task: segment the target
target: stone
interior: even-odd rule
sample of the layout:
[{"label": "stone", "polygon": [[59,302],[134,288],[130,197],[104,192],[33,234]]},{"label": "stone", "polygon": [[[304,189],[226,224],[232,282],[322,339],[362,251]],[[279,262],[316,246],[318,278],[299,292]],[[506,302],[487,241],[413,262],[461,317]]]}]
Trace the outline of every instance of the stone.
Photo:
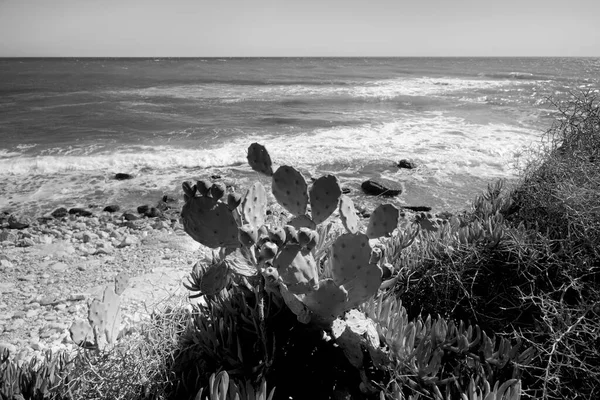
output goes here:
[{"label": "stone", "polygon": [[129,246],[131,246],[137,243],[137,238],[134,236],[129,235],[125,237],[118,246],[119,248],[123,248]]},{"label": "stone", "polygon": [[171,196],[172,195],[164,194],[162,198],[162,202],[166,203],[170,203],[175,202],[177,201],[175,197]]},{"label": "stone", "polygon": [[154,207],[152,207],[144,213],[145,216],[151,218],[161,217],[164,214],[160,210]]},{"label": "stone", "polygon": [[402,189],[396,184],[393,188],[394,182],[386,182],[386,185],[376,181],[372,180],[367,180],[362,183],[361,187],[365,194],[377,196],[392,197],[396,196],[402,193]]},{"label": "stone", "polygon": [[2,230],[0,233],[0,242],[8,242],[15,243],[17,239],[17,235],[15,233],[8,230]]},{"label": "stone", "polygon": [[402,206],[399,208],[410,210],[416,212],[429,212],[433,209],[431,207],[425,206]]},{"label": "stone", "polygon": [[96,234],[88,231],[84,232],[83,231],[82,239],[84,243],[87,243],[98,240],[99,238],[100,237]]},{"label": "stone", "polygon": [[403,159],[397,163],[397,167],[403,169],[414,169],[417,167],[416,163],[413,162],[409,160]]},{"label": "stone", "polygon": [[134,221],[139,219],[141,218],[137,215],[131,212],[126,212],[121,216],[127,221]]},{"label": "stone", "polygon": [[65,271],[69,269],[68,265],[62,262],[56,262],[58,263],[54,263],[50,268],[54,271],[58,273],[66,272]]},{"label": "stone", "polygon": [[125,173],[116,173],[114,177],[114,179],[119,180],[127,180],[132,179],[135,177],[131,174]]},{"label": "stone", "polygon": [[16,244],[20,247],[31,247],[35,245],[35,242],[30,238],[25,238],[23,239]]},{"label": "stone", "polygon": [[55,210],[51,213],[51,216],[57,219],[63,218],[67,216],[68,215],[68,211],[66,208],[62,207]]},{"label": "stone", "polygon": [[118,205],[107,205],[103,210],[103,211],[111,213],[115,212],[120,211],[120,206]]},{"label": "stone", "polygon": [[8,217],[8,225],[10,229],[16,229],[18,230],[28,228],[30,225],[30,221],[26,218],[22,217],[18,220],[16,216],[12,215]]},{"label": "stone", "polygon": [[73,215],[85,217],[89,217],[93,216],[93,213],[91,211],[83,209],[84,208],[72,208],[67,212],[71,215]]},{"label": "stone", "polygon": [[137,212],[140,214],[144,214],[150,210],[151,206],[146,204],[137,207]]},{"label": "stone", "polygon": [[341,188],[342,194],[349,194],[351,191],[351,189],[347,187],[343,187]]}]

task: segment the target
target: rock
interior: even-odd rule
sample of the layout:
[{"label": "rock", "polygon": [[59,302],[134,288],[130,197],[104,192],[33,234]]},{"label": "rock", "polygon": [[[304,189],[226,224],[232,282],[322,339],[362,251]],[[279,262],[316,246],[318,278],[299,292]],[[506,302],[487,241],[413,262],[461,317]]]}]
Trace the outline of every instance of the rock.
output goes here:
[{"label": "rock", "polygon": [[416,163],[413,162],[409,160],[403,159],[397,163],[397,167],[403,169],[413,169],[417,167]]},{"label": "rock", "polygon": [[158,201],[156,208],[161,211],[166,211],[172,208],[166,203],[167,202],[161,201],[159,203]]},{"label": "rock", "polygon": [[367,180],[362,183],[361,187],[364,192],[369,195],[391,197],[396,196],[402,193],[402,189],[398,186],[394,187],[390,187],[395,184],[391,181],[389,185],[384,186],[384,184],[371,180]]},{"label": "rock", "polygon": [[0,271],[4,271],[5,272],[13,269],[14,268],[13,264],[9,261],[4,259],[0,259]]},{"label": "rock", "polygon": [[341,190],[343,194],[347,194],[351,192],[351,189],[347,187],[342,187]]},{"label": "rock", "polygon": [[141,218],[137,215],[131,212],[125,212],[124,214],[123,212],[122,218],[123,218],[127,221],[135,221]]},{"label": "rock", "polygon": [[15,233],[8,230],[2,230],[0,233],[0,242],[9,242],[13,243],[16,242],[17,238],[17,236]]},{"label": "rock", "polygon": [[120,248],[121,248],[133,245],[137,243],[137,238],[134,236],[129,235],[125,237],[118,246]]},{"label": "rock", "polygon": [[162,202],[167,203],[175,202],[177,201],[176,198],[170,195],[165,194],[162,198]]},{"label": "rock", "polygon": [[67,216],[68,215],[68,211],[66,208],[62,207],[55,210],[51,213],[51,216],[57,219],[59,219]]},{"label": "rock", "polygon": [[211,175],[210,178],[212,180],[218,180],[222,178],[222,176],[217,174],[213,174],[215,175]]},{"label": "rock", "polygon": [[117,180],[125,180],[132,179],[135,177],[131,174],[125,173],[116,173],[114,177]]},{"label": "rock", "polygon": [[149,211],[151,207],[148,205],[142,205],[137,207],[137,212],[140,214],[144,214]]},{"label": "rock", "polygon": [[402,206],[399,208],[410,210],[416,212],[427,212],[431,211],[432,208],[427,206]]},{"label": "rock", "polygon": [[103,210],[103,211],[112,213],[120,210],[120,206],[118,205],[107,205]]},{"label": "rock", "polygon": [[19,229],[17,230],[28,228],[30,224],[30,223],[27,219],[23,218],[19,219],[13,215],[10,215],[8,219],[8,225],[10,229]]},{"label": "rock", "polygon": [[87,243],[98,240],[99,238],[99,236],[94,233],[88,231],[84,231],[82,235],[82,239],[84,243]]},{"label": "rock", "polygon": [[164,214],[160,210],[154,207],[152,207],[144,213],[145,216],[151,218],[161,217]]},{"label": "rock", "polygon": [[35,245],[35,242],[30,238],[25,238],[23,239],[16,244],[20,247],[31,247]]},{"label": "rock", "polygon": [[60,273],[64,272],[69,268],[68,265],[62,262],[58,262],[54,264],[49,268],[58,273]]},{"label": "rock", "polygon": [[89,217],[93,216],[93,213],[90,211],[86,210],[82,208],[71,208],[68,212],[69,214],[79,216],[85,217]]}]

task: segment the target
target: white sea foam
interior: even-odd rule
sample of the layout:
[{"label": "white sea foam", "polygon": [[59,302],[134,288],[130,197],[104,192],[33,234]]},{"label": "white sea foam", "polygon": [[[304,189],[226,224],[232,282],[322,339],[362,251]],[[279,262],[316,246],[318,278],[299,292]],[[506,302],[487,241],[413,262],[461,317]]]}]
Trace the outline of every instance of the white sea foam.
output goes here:
[{"label": "white sea foam", "polygon": [[417,159],[441,176],[448,176],[452,174],[473,174],[492,177],[510,175],[510,164],[515,156],[534,139],[538,132],[528,129],[496,123],[482,125],[469,123],[460,118],[432,112],[404,118],[393,122],[347,127],[319,129],[296,135],[267,136],[248,132],[211,149],[181,148],[170,146],[135,146],[126,151],[96,152],[67,149],[59,149],[37,157],[17,157],[17,153],[0,152],[0,175],[47,174],[70,171],[134,171],[146,168],[165,170],[176,168],[203,168],[228,166],[246,162],[245,156],[248,144],[257,141],[265,144],[276,162],[302,166],[311,169],[318,168],[322,165],[337,164],[358,167],[370,162],[408,158]]},{"label": "white sea foam", "polygon": [[120,95],[127,94],[142,97],[168,97],[184,99],[213,99],[228,103],[243,101],[265,101],[280,100],[291,97],[313,97],[317,96],[328,97],[343,97],[386,100],[401,96],[434,96],[453,92],[480,89],[497,89],[517,82],[509,80],[495,80],[421,77],[419,78],[400,78],[358,83],[343,86],[295,85],[233,85],[218,83],[191,85],[156,87],[123,91],[119,92]]}]

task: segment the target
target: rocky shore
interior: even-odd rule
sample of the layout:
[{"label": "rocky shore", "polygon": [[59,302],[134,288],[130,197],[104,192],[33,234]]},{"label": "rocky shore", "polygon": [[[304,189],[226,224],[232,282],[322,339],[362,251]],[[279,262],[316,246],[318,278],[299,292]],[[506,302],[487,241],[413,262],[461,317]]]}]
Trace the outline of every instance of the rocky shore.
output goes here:
[{"label": "rocky shore", "polygon": [[58,217],[46,216],[33,220],[2,215],[0,219],[0,350],[7,348],[18,361],[42,355],[46,350],[75,349],[69,333],[70,324],[77,318],[87,318],[88,302],[100,297],[105,286],[111,283],[117,274],[124,271],[131,277],[129,286],[122,295],[123,328],[134,326],[167,300],[187,302],[187,291],[181,284],[187,277],[193,264],[205,255],[201,247],[186,234],[179,222],[179,210],[175,207],[150,217],[132,211],[112,213],[108,211],[88,212],[55,213]]}]

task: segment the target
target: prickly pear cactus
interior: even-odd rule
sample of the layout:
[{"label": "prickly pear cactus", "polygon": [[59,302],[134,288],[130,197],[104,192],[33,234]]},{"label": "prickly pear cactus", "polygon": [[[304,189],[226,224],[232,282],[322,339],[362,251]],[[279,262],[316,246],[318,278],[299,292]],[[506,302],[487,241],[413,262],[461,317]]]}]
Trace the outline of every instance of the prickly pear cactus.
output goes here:
[{"label": "prickly pear cactus", "polygon": [[289,166],[280,166],[273,175],[272,180],[272,192],[278,202],[293,215],[304,215],[307,209],[308,201],[307,183],[301,173],[294,168]]},{"label": "prickly pear cactus", "polygon": [[367,229],[367,236],[371,239],[381,237],[389,237],[391,234],[398,225],[399,215],[399,210],[394,206],[390,204],[382,204],[377,207],[370,216],[369,223]]},{"label": "prickly pear cactus", "polygon": [[225,288],[230,279],[230,270],[228,264],[222,260],[221,262],[215,263],[209,266],[203,273],[201,280],[200,288],[203,294],[208,295],[215,295]]},{"label": "prickly pear cactus", "polygon": [[189,198],[183,207],[181,213],[184,229],[193,239],[206,246],[211,248],[226,247],[234,248],[239,247],[238,236],[238,227],[232,214],[227,205],[212,198],[205,196],[199,197]]},{"label": "prickly pear cactus", "polygon": [[354,234],[358,232],[359,228],[359,222],[354,205],[352,201],[349,197],[345,195],[341,195],[340,200],[339,207],[339,211],[342,222],[348,233]]},{"label": "prickly pear cactus", "polygon": [[310,292],[318,287],[318,272],[315,260],[310,253],[303,254],[301,246],[297,244],[288,243],[280,249],[273,261],[273,265],[278,271],[280,278],[286,285],[290,292],[297,294],[302,294]]},{"label": "prickly pear cactus", "polygon": [[267,208],[267,194],[265,188],[260,182],[255,182],[248,190],[242,202],[242,211],[245,221],[253,227],[258,228],[264,225]]},{"label": "prickly pear cactus", "polygon": [[331,322],[344,312],[348,296],[348,291],[342,286],[337,285],[331,278],[320,280],[318,289],[310,292],[306,294],[302,301],[312,313],[316,316],[318,321],[326,324]]},{"label": "prickly pear cactus", "polygon": [[289,220],[287,224],[292,226],[298,230],[302,228],[308,228],[313,230],[316,229],[316,225],[314,221],[309,217],[306,215],[299,215]]},{"label": "prickly pear cactus", "polygon": [[268,152],[265,147],[257,143],[252,143],[249,147],[247,157],[248,162],[252,169],[256,171],[264,174],[268,176],[273,176],[272,164],[270,156]]},{"label": "prickly pear cactus", "polygon": [[123,271],[116,276],[115,281],[115,293],[120,296],[125,290],[127,287],[129,283],[129,276],[130,275]]},{"label": "prickly pear cactus", "polygon": [[74,321],[69,330],[71,338],[75,344],[83,348],[87,349],[91,349],[96,348],[93,329],[87,320],[79,319]]},{"label": "prickly pear cactus", "polygon": [[331,270],[335,283],[339,285],[343,285],[356,277],[360,270],[368,266],[370,259],[372,250],[367,236],[361,233],[353,234],[347,233],[338,237],[333,244],[331,250]]},{"label": "prickly pear cactus", "polygon": [[337,177],[330,175],[325,175],[316,180],[313,184],[310,190],[310,199],[312,219],[317,225],[325,221],[337,208],[342,192]]}]

